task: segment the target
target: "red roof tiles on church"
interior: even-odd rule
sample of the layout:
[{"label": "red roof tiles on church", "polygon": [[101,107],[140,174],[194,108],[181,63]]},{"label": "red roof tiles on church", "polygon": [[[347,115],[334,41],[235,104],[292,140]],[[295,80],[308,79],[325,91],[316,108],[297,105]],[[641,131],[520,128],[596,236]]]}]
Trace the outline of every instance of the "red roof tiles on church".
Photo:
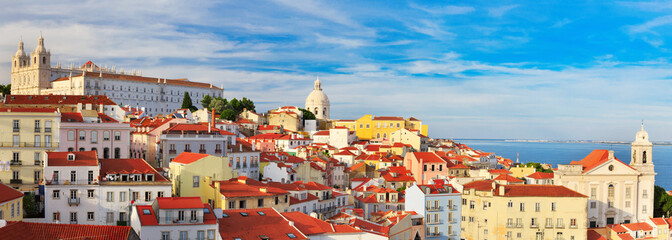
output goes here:
[{"label": "red roof tiles on church", "polygon": [[[115,79],[119,80],[139,82],[154,83],[164,83],[171,85],[175,85],[191,87],[207,88],[211,88],[219,90],[223,90],[222,89],[211,84],[206,83],[194,82],[189,81],[186,79],[169,79],[149,77],[121,74],[108,73],[92,72],[86,72],[85,77],[96,78],[100,77],[110,79]],[[69,76],[64,78],[60,78],[51,82],[60,81],[65,81],[69,80]],[[85,74],[79,74],[72,77],[80,77]]]},{"label": "red roof tiles on church", "polygon": [[130,226],[110,226],[88,225],[65,224],[22,222],[8,222],[7,226],[0,228],[0,239],[36,239],[47,240],[70,239],[106,240],[120,240],[133,239],[128,236],[137,236]]},{"label": "red roof tiles on church", "polygon": [[84,105],[88,104],[99,105],[101,104],[106,105],[118,105],[110,99],[105,95],[8,95],[5,99],[5,104],[18,104],[30,106],[33,105],[45,105],[49,104],[60,105],[76,105],[80,103]]}]

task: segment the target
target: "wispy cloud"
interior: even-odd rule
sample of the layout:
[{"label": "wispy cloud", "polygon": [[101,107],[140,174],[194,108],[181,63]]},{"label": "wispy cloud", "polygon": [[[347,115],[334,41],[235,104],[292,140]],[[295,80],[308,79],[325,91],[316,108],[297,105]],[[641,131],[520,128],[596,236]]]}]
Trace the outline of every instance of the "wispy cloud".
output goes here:
[{"label": "wispy cloud", "polygon": [[471,13],[471,12],[475,11],[475,8],[470,6],[455,6],[451,5],[441,6],[433,6],[431,7],[423,6],[413,3],[409,3],[410,7],[418,9],[431,14],[444,15],[455,15]]},{"label": "wispy cloud", "polygon": [[488,12],[489,16],[494,17],[501,17],[511,10],[516,8],[520,6],[516,4],[514,5],[509,5],[491,8],[488,9]]},{"label": "wispy cloud", "polygon": [[554,28],[559,28],[564,26],[573,22],[574,21],[567,18],[564,18],[560,20],[555,22],[551,27]]},{"label": "wispy cloud", "polygon": [[356,48],[361,47],[367,45],[366,41],[359,39],[353,39],[338,37],[328,37],[318,33],[317,35],[316,33],[317,41],[317,42],[322,43],[333,44],[342,46],[348,48]]}]

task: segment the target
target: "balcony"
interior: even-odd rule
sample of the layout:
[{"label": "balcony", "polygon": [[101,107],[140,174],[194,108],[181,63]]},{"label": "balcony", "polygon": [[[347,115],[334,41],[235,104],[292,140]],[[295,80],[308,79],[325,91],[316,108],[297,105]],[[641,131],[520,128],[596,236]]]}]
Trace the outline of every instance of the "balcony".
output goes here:
[{"label": "balcony", "polygon": [[189,149],[185,149],[184,152],[191,152],[191,150]]},{"label": "balcony", "polygon": [[201,149],[200,148],[199,153],[204,154],[206,153],[206,150],[205,149]]},{"label": "balcony", "polygon": [[531,223],[530,228],[537,228],[540,227],[536,224],[532,224]]},{"label": "balcony", "polygon": [[556,228],[564,228],[564,224],[562,223],[558,223],[556,226]]},{"label": "balcony", "polygon": [[20,132],[20,128],[13,128],[13,132]]},{"label": "balcony", "polygon": [[176,154],[176,150],[169,150],[169,152],[168,150],[169,154]]},{"label": "balcony", "polygon": [[512,223],[507,223],[507,228],[513,228],[514,226],[514,224]]},{"label": "balcony", "polygon": [[222,150],[220,149],[215,149],[214,153],[215,152],[217,154],[221,154],[222,152]]},{"label": "balcony", "polygon": [[72,205],[78,206],[80,203],[80,198],[78,197],[74,197],[76,198],[68,198],[68,202],[69,206],[74,206]]},{"label": "balcony", "polygon": [[441,211],[441,207],[439,206],[426,206],[426,210],[429,211]]},{"label": "balcony", "polygon": [[42,163],[43,162],[39,160],[35,160],[34,163],[35,166],[40,166]]},{"label": "balcony", "polygon": [[437,221],[427,221],[426,224],[430,225],[443,224],[443,221],[439,220]]},{"label": "balcony", "polygon": [[433,232],[429,234],[429,235],[433,237],[436,236],[440,236],[441,235],[440,232]]},{"label": "balcony", "polygon": [[54,148],[58,148],[59,144],[57,143],[44,143],[43,147],[41,142],[36,144],[33,142],[0,142],[0,147],[9,147],[14,148],[18,147],[23,148],[23,147],[28,148],[39,147]]},{"label": "balcony", "polygon": [[516,226],[516,228],[522,228],[523,226],[523,224],[519,223],[517,223]]},{"label": "balcony", "polygon": [[22,184],[22,179],[10,179],[10,184]]},{"label": "balcony", "polygon": [[52,132],[52,128],[45,128],[45,133],[51,133]]},{"label": "balcony", "polygon": [[10,160],[10,165],[15,166],[21,166],[22,164],[22,162],[18,160],[12,160],[11,162]]},{"label": "balcony", "polygon": [[41,129],[40,128],[36,128],[35,127],[34,132],[37,133],[41,132]]}]

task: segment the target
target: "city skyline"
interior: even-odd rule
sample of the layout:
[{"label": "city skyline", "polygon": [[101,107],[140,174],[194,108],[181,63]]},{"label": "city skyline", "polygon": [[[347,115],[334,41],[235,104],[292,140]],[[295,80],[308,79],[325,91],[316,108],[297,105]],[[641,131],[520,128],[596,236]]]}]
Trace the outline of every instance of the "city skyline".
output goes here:
[{"label": "city skyline", "polygon": [[318,75],[332,104],[331,117],[338,119],[355,119],[365,114],[417,117],[430,125],[431,138],[492,138],[629,140],[643,118],[653,141],[670,141],[672,130],[667,120],[671,118],[669,90],[672,73],[669,45],[672,16],[664,14],[672,5],[667,2],[566,3],[502,2],[446,2],[442,5],[415,1],[395,3],[303,1],[251,1],[243,3],[182,3],[144,2],[141,7],[132,1],[110,2],[71,2],[65,3],[6,3],[1,19],[0,32],[4,37],[0,42],[0,74],[7,76],[0,82],[8,84],[11,58],[21,37],[28,52],[33,51],[41,31],[52,54],[52,64],[82,64],[89,60],[101,65],[114,65],[127,71],[142,70],[145,76],[182,78],[224,86],[226,98],[247,97],[255,101],[260,112],[286,105],[302,106]]}]

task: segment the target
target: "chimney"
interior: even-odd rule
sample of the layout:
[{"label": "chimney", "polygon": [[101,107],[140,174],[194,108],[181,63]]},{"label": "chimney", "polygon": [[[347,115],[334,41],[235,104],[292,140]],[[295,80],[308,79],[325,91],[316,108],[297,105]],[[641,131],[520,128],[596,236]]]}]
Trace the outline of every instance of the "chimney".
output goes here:
[{"label": "chimney", "polygon": [[294,226],[294,222],[292,221],[288,221],[288,222],[290,226]]},{"label": "chimney", "polygon": [[214,128],[215,126],[215,111],[213,107],[211,110],[211,127]]},{"label": "chimney", "polygon": [[608,153],[608,159],[614,159],[614,151],[613,150],[609,150]]}]

